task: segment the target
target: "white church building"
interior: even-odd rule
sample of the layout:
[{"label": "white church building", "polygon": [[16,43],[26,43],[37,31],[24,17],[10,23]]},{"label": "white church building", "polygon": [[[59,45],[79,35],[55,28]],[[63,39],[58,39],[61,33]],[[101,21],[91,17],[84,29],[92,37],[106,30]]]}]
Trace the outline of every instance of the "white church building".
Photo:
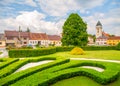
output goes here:
[{"label": "white church building", "polygon": [[103,46],[107,45],[107,40],[109,36],[109,34],[105,33],[102,28],[102,25],[100,21],[98,21],[96,25],[96,45]]}]

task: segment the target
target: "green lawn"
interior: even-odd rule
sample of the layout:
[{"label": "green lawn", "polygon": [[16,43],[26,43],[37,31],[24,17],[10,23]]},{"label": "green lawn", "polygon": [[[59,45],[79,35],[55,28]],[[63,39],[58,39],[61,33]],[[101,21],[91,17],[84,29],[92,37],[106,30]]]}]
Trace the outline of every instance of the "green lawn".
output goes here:
[{"label": "green lawn", "polygon": [[[116,60],[120,60],[120,51],[112,50],[98,50],[96,51],[85,51],[85,54],[83,55],[71,55],[70,52],[58,52],[53,54],[42,56],[37,57],[22,59],[26,61],[18,60],[20,61],[16,60],[14,61],[13,62],[14,58],[1,59],[0,59],[3,64],[4,65],[0,65],[1,71],[0,75],[2,76],[2,72],[4,76],[5,75],[1,80],[0,78],[0,86],[2,81],[2,83],[6,82],[4,81],[9,82],[10,79],[12,83],[12,78],[13,80],[16,79],[17,81],[17,77],[21,77],[23,75],[28,75],[26,74],[35,70],[39,67],[42,69],[42,66],[35,67],[30,69],[28,69],[22,72],[14,74],[14,70],[20,66],[24,65],[23,63],[29,62],[32,61],[34,62],[42,60],[41,57],[43,58],[46,57],[50,59],[56,57],[54,58],[61,59],[58,57],[64,57],[64,59],[68,57],[71,58],[84,58],[101,59]],[[70,62],[62,63],[60,64],[62,65],[56,65],[49,67],[51,68],[46,68],[46,69],[42,71],[38,71],[27,76],[23,78],[22,78],[14,83],[11,84],[11,86],[26,86],[28,85],[35,86],[35,84],[38,85],[42,80],[43,78],[43,81],[49,78],[50,80],[52,76],[53,73],[53,76],[59,74],[61,70],[63,74],[67,68],[69,69],[71,64],[71,68],[76,66],[72,66],[73,64],[77,64],[79,63],[83,61],[81,60],[80,62],[78,61],[74,61],[70,60]],[[117,81],[116,79],[116,81],[106,85],[101,85],[96,82],[96,81],[84,76],[78,76],[67,79],[62,80],[50,86],[120,86],[120,74]],[[119,65],[119,62],[117,65],[112,63],[111,63],[104,62],[100,64],[104,65],[104,63],[107,68],[108,66],[107,70],[110,66],[112,69],[107,73],[109,76],[110,72],[112,74],[114,73],[111,71],[115,71]],[[84,61],[89,63],[93,61],[91,61]],[[29,61],[27,61],[27,59],[32,59]],[[52,65],[54,63],[48,63]],[[9,59],[10,59],[12,60],[10,61]],[[54,72],[54,73],[51,72],[55,71]],[[110,64],[109,66],[108,63]],[[8,64],[10,65],[5,65]],[[54,64],[56,64],[55,62]],[[107,63],[107,65],[105,64]],[[11,71],[12,69],[12,73]],[[94,64],[94,61],[93,62]],[[47,67],[47,64],[46,65]],[[43,66],[44,68],[44,65]]]},{"label": "green lawn", "polygon": [[71,55],[70,52],[58,52],[54,54],[48,55],[45,56],[59,56],[63,57],[76,58],[87,58],[98,59],[102,59],[115,60],[120,60],[120,51],[114,50],[99,50],[95,51],[85,51],[85,55]]},{"label": "green lawn", "polygon": [[[102,85],[101,85],[89,78],[84,76],[79,76],[71,78],[68,79],[62,80],[50,86],[74,86],[72,85],[77,86],[104,86]],[[119,79],[116,81],[107,85],[103,85],[106,86],[120,86],[120,76]]]}]

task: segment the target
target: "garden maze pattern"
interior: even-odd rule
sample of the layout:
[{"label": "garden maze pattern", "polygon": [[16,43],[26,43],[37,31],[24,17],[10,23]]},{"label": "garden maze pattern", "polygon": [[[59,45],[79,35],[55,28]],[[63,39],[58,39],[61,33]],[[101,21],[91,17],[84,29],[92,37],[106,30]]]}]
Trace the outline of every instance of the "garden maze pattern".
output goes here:
[{"label": "garden maze pattern", "polygon": [[[98,83],[102,85],[105,85],[110,83],[114,81],[119,77],[120,71],[120,65],[119,63],[109,62],[94,61],[84,60],[70,60],[69,58],[47,57],[39,57],[37,58],[27,58],[23,59],[15,58],[1,58],[0,61],[0,86],[38,86],[50,86],[50,85],[55,83],[58,81],[73,77],[78,76],[86,76],[92,79]],[[21,72],[14,72],[18,69],[24,65],[28,63],[33,62],[43,61],[44,60],[54,60],[54,61],[49,63],[40,65],[20,71]],[[102,68],[105,70],[102,72],[100,72],[93,69],[85,68],[80,67],[83,66],[90,66]]]}]

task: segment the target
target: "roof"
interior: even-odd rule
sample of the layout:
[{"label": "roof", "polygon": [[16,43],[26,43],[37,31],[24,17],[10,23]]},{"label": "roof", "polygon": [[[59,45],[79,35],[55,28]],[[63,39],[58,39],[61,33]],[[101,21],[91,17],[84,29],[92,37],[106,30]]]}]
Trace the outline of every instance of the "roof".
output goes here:
[{"label": "roof", "polygon": [[19,37],[19,33],[20,35],[20,37],[29,37],[29,32],[24,32],[14,31],[10,31],[6,30],[5,32],[5,36],[9,38],[11,37],[11,38],[15,37]]},{"label": "roof", "polygon": [[30,40],[48,40],[48,35],[47,37],[46,33],[30,33]]},{"label": "roof", "polygon": [[102,26],[101,22],[99,20],[96,25],[97,26]]},{"label": "roof", "polygon": [[110,36],[108,33],[102,32],[102,35],[107,37],[111,37]]},{"label": "roof", "polygon": [[59,41],[61,40],[61,37],[57,35],[48,35],[48,39],[50,40],[54,40]]},{"label": "roof", "polygon": [[120,40],[120,36],[116,36],[114,37],[109,37],[108,40]]},{"label": "roof", "polygon": [[105,39],[109,38],[105,36],[101,36],[96,39]]},{"label": "roof", "polygon": [[4,40],[4,34],[0,34],[0,40]]}]

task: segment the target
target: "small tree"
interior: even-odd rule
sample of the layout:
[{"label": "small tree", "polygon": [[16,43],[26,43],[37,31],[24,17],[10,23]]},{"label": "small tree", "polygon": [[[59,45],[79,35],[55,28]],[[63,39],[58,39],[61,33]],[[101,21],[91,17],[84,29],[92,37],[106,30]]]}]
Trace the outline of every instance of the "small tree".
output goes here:
[{"label": "small tree", "polygon": [[62,32],[63,36],[62,38],[61,42],[62,40],[62,45],[65,46],[73,45],[76,46],[85,46],[86,45],[88,41],[88,37],[87,33],[86,29],[87,31],[87,25],[78,14],[74,13],[72,13],[67,19],[64,24],[63,29],[63,34]]},{"label": "small tree", "polygon": [[30,30],[28,26],[26,32],[30,32]]}]

